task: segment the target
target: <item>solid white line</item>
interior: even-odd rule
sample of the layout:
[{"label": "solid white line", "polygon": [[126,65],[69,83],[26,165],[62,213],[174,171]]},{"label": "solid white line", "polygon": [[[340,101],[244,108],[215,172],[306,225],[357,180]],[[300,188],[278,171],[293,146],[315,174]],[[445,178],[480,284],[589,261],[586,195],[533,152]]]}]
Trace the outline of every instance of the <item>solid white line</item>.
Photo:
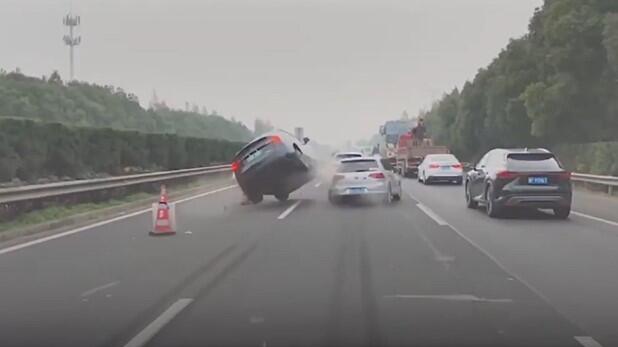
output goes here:
[{"label": "solid white line", "polygon": [[319,182],[318,182],[313,186],[316,188],[320,187],[322,183],[320,180]]},{"label": "solid white line", "polygon": [[81,297],[84,298],[103,290],[110,288],[119,284],[119,281],[114,281],[94,288],[86,291],[81,294]]},{"label": "solid white line", "polygon": [[303,200],[298,200],[291,206],[278,216],[277,219],[281,220],[287,217],[302,201]]},{"label": "solid white line", "polygon": [[125,347],[139,347],[143,346],[147,343],[167,324],[194,300],[190,298],[181,298],[173,304],[165,311],[125,345]]},{"label": "solid white line", "polygon": [[613,221],[597,217],[579,212],[573,211],[571,211],[571,214],[581,217],[589,219],[608,224],[613,226],[617,226],[618,228],[618,222]]},{"label": "solid white line", "polygon": [[[35,245],[59,238],[64,237],[94,228],[139,215],[144,213],[151,212],[151,207],[146,209],[140,210],[135,212],[99,222],[89,225],[64,232],[52,235],[2,249],[0,249],[0,255],[12,252]],[[232,185],[221,188],[176,201],[176,203],[181,203],[205,196],[231,189],[237,187],[237,185]]]},{"label": "solid white line", "polygon": [[435,221],[438,225],[443,226],[448,226],[449,224],[432,210],[428,207],[419,202],[416,206],[420,209],[427,215]]},{"label": "solid white line", "polygon": [[574,336],[574,339],[578,341],[582,346],[587,347],[601,347],[603,346],[591,337],[589,336]]},{"label": "solid white line", "polygon": [[435,295],[421,295],[399,294],[394,295],[387,295],[383,297],[389,299],[410,299],[433,300],[458,301],[471,302],[501,303],[511,303],[514,301],[512,299],[504,298],[486,298],[478,297],[474,295],[466,294]]}]

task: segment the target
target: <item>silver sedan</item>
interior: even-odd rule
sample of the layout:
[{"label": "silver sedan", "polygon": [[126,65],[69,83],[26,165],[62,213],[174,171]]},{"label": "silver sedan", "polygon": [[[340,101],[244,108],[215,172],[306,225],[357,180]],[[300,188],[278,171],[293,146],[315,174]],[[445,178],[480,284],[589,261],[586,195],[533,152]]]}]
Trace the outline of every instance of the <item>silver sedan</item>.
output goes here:
[{"label": "silver sedan", "polygon": [[332,180],[329,190],[329,200],[333,203],[337,203],[346,198],[367,198],[373,200],[380,200],[387,204],[401,199],[402,193],[401,181],[399,177],[392,169],[388,161],[373,157],[362,157],[360,158],[351,158],[342,160],[337,168]]}]

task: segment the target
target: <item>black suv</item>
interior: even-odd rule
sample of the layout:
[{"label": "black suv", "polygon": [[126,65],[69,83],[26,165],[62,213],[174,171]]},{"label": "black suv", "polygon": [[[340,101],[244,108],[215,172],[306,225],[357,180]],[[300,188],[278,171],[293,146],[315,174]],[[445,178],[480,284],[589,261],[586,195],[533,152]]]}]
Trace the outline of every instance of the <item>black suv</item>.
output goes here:
[{"label": "black suv", "polygon": [[552,209],[558,218],[565,219],[570,215],[572,197],[571,174],[564,169],[553,153],[543,149],[493,149],[484,155],[471,171],[466,174],[465,183],[465,195],[468,208],[475,208],[480,204],[485,205],[489,217],[498,217],[506,208],[523,207]]}]

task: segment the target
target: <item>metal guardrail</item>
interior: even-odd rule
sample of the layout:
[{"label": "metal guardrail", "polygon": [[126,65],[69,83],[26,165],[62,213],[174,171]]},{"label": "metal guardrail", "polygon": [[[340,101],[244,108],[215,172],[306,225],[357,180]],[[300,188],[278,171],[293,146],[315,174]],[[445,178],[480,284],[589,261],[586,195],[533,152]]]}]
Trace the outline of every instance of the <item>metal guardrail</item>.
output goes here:
[{"label": "metal guardrail", "polygon": [[22,201],[50,198],[64,195],[116,188],[152,182],[162,182],[176,179],[215,173],[228,171],[232,170],[230,165],[215,165],[217,166],[202,167],[187,169],[156,172],[134,175],[118,176],[107,178],[61,182],[47,184],[29,185],[24,186],[0,189],[0,204],[11,203]]},{"label": "metal guardrail", "polygon": [[609,195],[613,195],[614,187],[618,187],[618,177],[612,176],[604,176],[588,174],[576,173],[572,173],[571,178],[572,181],[579,182],[589,183],[603,185],[607,186],[607,191]]}]

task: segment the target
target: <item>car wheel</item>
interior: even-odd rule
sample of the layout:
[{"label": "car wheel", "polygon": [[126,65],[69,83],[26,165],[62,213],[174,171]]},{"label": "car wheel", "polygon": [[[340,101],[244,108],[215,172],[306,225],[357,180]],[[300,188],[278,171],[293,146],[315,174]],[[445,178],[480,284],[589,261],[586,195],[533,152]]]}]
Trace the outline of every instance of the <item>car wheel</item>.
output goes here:
[{"label": "car wheel", "polygon": [[565,206],[563,207],[558,207],[553,209],[555,216],[560,219],[567,219],[570,214],[571,210],[571,206]]},{"label": "car wheel", "polygon": [[388,190],[384,197],[384,201],[383,201],[385,205],[389,205],[392,203],[393,197],[391,188],[389,185]]},{"label": "car wheel", "polygon": [[501,210],[497,203],[495,202],[494,197],[494,192],[493,187],[491,184],[487,186],[486,197],[486,211],[489,217],[494,218],[496,218],[500,216],[501,212]]},{"label": "car wheel", "polygon": [[478,206],[478,202],[473,199],[470,192],[469,184],[467,183],[465,186],[465,192],[466,206],[471,209],[476,209]]},{"label": "car wheel", "polygon": [[287,201],[289,197],[289,193],[277,193],[279,194],[275,194],[275,198],[280,201],[282,202]]},{"label": "car wheel", "polygon": [[257,204],[263,201],[263,194],[259,193],[253,193],[248,196],[248,198],[252,203]]},{"label": "car wheel", "polygon": [[461,185],[463,184],[463,180],[464,179],[460,178],[456,180],[455,183],[457,185]]},{"label": "car wheel", "polygon": [[431,185],[431,183],[430,178],[426,177],[426,173],[424,173],[423,176],[423,181],[425,185]]},{"label": "car wheel", "polygon": [[340,199],[333,195],[333,194],[329,192],[328,197],[328,199],[331,204],[335,204],[335,205],[339,203]]}]

